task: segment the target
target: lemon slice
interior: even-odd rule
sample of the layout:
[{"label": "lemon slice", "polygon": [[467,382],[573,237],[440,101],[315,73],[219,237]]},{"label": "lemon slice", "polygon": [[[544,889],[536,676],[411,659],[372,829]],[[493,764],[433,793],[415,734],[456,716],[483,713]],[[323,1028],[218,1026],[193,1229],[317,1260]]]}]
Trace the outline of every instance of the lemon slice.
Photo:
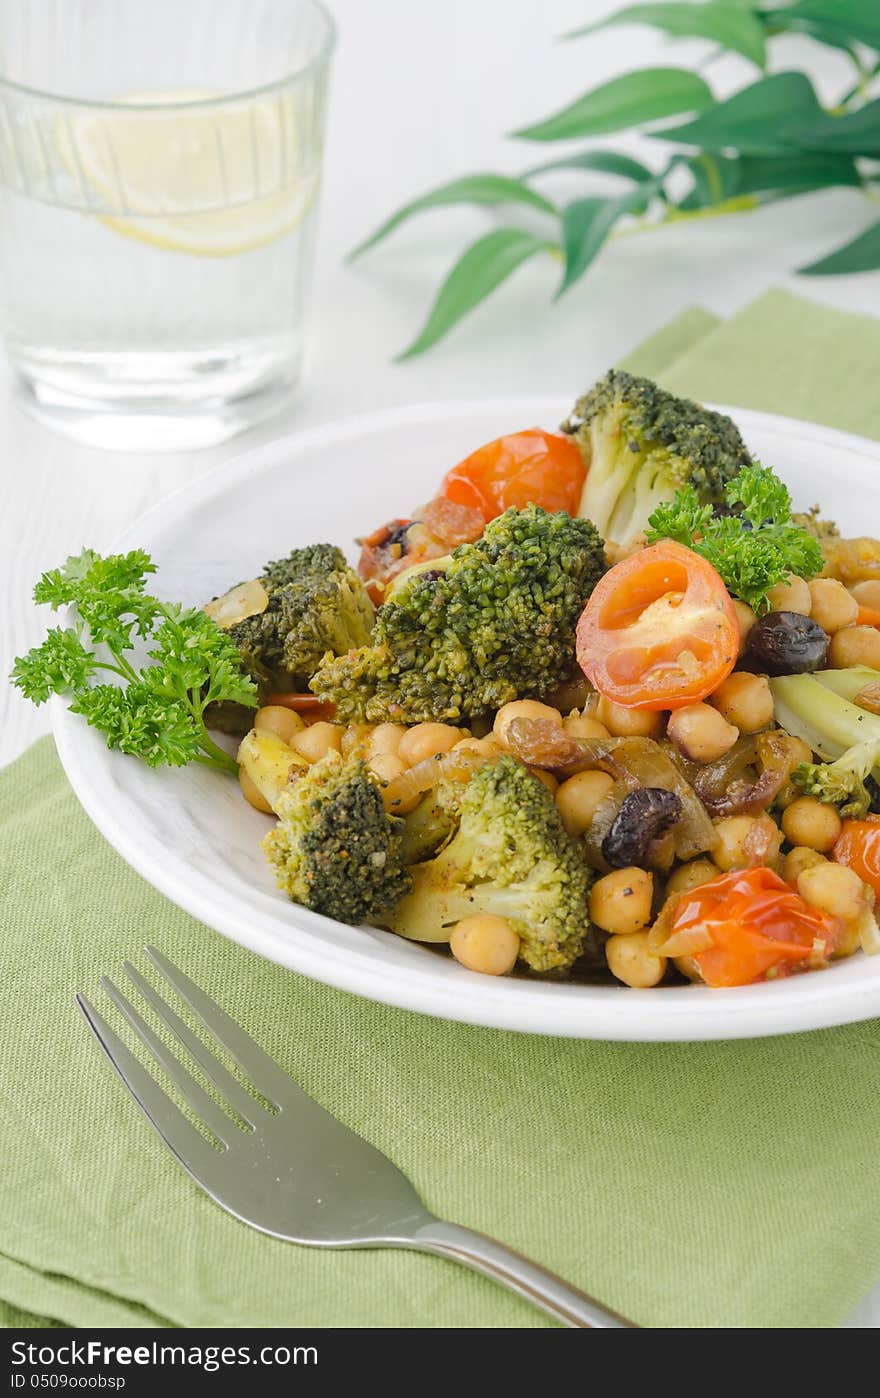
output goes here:
[{"label": "lemon slice", "polygon": [[[296,113],[289,93],[233,106],[193,107],[163,111],[165,106],[214,98],[210,93],[176,91],[172,93],[131,94],[100,113],[82,113],[60,122],[56,141],[63,162],[105,227],[154,246],[199,257],[229,257],[267,245],[293,230],[304,219],[316,198],[318,169],[302,172],[297,140]],[[154,110],[125,112],[125,103],[149,104]]]}]

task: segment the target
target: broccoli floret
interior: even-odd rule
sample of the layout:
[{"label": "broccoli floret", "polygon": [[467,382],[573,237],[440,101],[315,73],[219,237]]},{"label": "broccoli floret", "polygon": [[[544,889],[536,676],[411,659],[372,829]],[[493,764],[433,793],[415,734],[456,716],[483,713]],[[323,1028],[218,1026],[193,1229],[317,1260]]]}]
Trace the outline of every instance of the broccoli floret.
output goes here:
[{"label": "broccoli floret", "polygon": [[489,524],[480,540],[457,548],[443,574],[423,573],[406,580],[378,612],[371,645],[323,663],[309,686],[322,700],[334,702],[340,721],[456,721],[485,714],[520,696],[546,694],[571,672],[575,661],[575,626],[582,608],[605,568],[603,543],[592,523],[531,505],[522,510],[510,509]]},{"label": "broccoli floret", "polygon": [[666,392],[651,381],[613,369],[578,402],[561,430],[576,438],[589,467],[578,513],[592,521],[603,536],[625,546],[646,529],[649,516],[661,504],[672,500],[677,490],[686,485],[694,486],[701,504],[723,504],[725,484],[752,460],[735,424],[726,416]]},{"label": "broccoli floret", "polygon": [[820,515],[820,506],[816,503],[809,511],[792,514],[792,521],[817,540],[821,543],[840,538],[840,530],[833,521],[822,519]]},{"label": "broccoli floret", "polygon": [[345,571],[348,566],[342,550],[332,544],[317,544],[293,550],[287,557],[267,563],[263,571],[263,578],[269,589],[274,590],[292,582],[301,582],[329,576],[334,573]]},{"label": "broccoli floret", "polygon": [[261,611],[243,618],[230,628],[228,633],[238,647],[246,670],[261,688],[261,701],[272,689],[303,690],[328,651],[337,656],[369,642],[376,611],[359,576],[347,564],[340,550],[330,545],[321,544],[293,551],[287,558],[268,564],[260,580],[269,600]]},{"label": "broccoli floret", "polygon": [[413,887],[380,922],[406,938],[422,941],[446,940],[448,928],[462,918],[479,912],[507,918],[521,937],[520,957],[532,970],[544,972],[569,967],[583,950],[589,926],[587,899],[590,875],[578,844],[564,831],[552,794],[513,757],[505,755],[479,768],[464,788],[460,801],[458,830],[437,857],[412,869]]},{"label": "broccoli floret", "polygon": [[278,885],[297,903],[337,920],[356,925],[377,915],[407,892],[410,882],[400,855],[402,822],[386,813],[379,787],[360,757],[354,754],[345,759],[333,751],[307,769],[286,767],[276,735],[254,732],[247,736],[238,755],[241,764],[280,818],[261,843],[275,869]]},{"label": "broccoli floret", "polygon": [[835,761],[830,763],[800,763],[792,773],[792,781],[806,794],[826,803],[837,806],[842,816],[856,819],[864,817],[871,807],[872,793],[865,783],[880,760],[880,739],[856,744]]}]

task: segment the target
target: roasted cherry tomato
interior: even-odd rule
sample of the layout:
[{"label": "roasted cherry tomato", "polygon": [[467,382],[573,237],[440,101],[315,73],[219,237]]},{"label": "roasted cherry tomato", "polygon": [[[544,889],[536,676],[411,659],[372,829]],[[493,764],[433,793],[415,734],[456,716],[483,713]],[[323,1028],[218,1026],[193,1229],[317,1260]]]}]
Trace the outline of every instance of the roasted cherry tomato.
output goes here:
[{"label": "roasted cherry tomato", "polygon": [[702,699],[715,690],[733,669],[739,648],[739,632],[733,603],[721,578],[708,562],[679,543],[664,541],[628,556],[608,571],[594,590],[577,626],[577,657],[582,670],[601,695],[627,708],[650,710],[675,709]]},{"label": "roasted cherry tomato", "polygon": [[852,869],[880,898],[880,817],[861,820],[848,819],[843,821],[841,833],[832,851],[832,856],[834,860]]},{"label": "roasted cherry tomato", "polygon": [[586,475],[586,468],[580,450],[569,438],[535,429],[531,429],[501,437],[477,450],[447,473],[438,494],[454,501],[481,510],[486,524],[510,507],[522,508],[531,502],[550,512],[563,510],[574,516],[577,512]]},{"label": "roasted cherry tomato", "polygon": [[763,866],[726,873],[680,896],[668,927],[667,946],[686,945],[689,938],[693,941],[687,952],[696,962],[703,980],[712,987],[731,987],[784,976],[834,954],[843,933],[842,923],[810,906],[773,871]]}]

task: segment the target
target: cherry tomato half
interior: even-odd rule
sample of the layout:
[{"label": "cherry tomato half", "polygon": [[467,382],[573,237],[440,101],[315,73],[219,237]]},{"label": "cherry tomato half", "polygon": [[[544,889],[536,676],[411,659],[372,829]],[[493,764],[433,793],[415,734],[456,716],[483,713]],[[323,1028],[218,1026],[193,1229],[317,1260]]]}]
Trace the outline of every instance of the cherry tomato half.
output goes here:
[{"label": "cherry tomato half", "polygon": [[709,563],[679,543],[665,540],[628,556],[609,570],[595,588],[577,626],[577,657],[582,670],[601,695],[627,708],[648,710],[675,709],[702,699],[715,690],[732,670],[738,654],[739,634],[735,609],[722,579]]},{"label": "cherry tomato half", "polygon": [[711,945],[690,952],[706,984],[715,987],[736,986],[792,974],[816,955],[816,943],[824,943],[823,958],[836,951],[843,927],[837,920],[809,906],[788,884],[766,866],[728,872],[680,896],[668,929],[670,938],[681,933],[705,934]]},{"label": "cherry tomato half", "polygon": [[487,524],[509,507],[522,508],[531,502],[550,512],[562,510],[576,516],[586,475],[585,463],[578,447],[567,437],[533,428],[501,437],[483,446],[447,472],[438,494],[458,503],[480,509]]},{"label": "cherry tomato half", "polygon": [[850,868],[880,896],[880,817],[861,820],[848,819],[843,821],[841,833],[832,851],[833,860]]}]

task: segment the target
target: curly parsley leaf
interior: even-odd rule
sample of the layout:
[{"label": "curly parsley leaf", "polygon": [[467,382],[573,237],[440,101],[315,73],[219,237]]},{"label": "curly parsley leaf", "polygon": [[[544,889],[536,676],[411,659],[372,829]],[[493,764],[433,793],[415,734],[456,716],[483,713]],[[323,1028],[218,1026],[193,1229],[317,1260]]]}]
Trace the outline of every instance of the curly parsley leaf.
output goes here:
[{"label": "curly parsley leaf", "polygon": [[676,493],[673,501],[657,508],[649,518],[648,543],[670,538],[690,548],[712,564],[731,593],[759,611],[767,610],[769,589],[793,574],[807,579],[821,572],[824,562],[819,542],[792,520],[790,493],[772,470],[757,464],[743,468],[726,487],[726,503],[735,513],[716,516],[711,506],[701,505],[694,489],[688,486]]},{"label": "curly parsley leaf", "polygon": [[16,660],[11,675],[12,681],[28,699],[38,705],[47,701],[51,694],[74,691],[86,686],[96,667],[96,657],[87,649],[74,631],[54,627],[48,634],[42,644]]},{"label": "curly parsley leaf", "polygon": [[[104,557],[88,549],[43,576],[34,589],[34,600],[56,608],[73,605],[77,612],[74,626],[51,629],[43,643],[15,661],[11,679],[27,698],[40,705],[53,694],[70,695],[70,707],[106,736],[109,747],[140,757],[150,765],[183,765],[193,760],[235,772],[236,762],[212,740],[203,721],[207,704],[225,700],[256,708],[256,686],[241,670],[239,652],[228,636],[204,612],[161,601],[145,592],[147,576],[157,571],[148,554],[141,550]],[[130,654],[136,637],[148,638],[150,664],[137,670]],[[113,673],[122,684],[90,683],[99,672]]]}]

